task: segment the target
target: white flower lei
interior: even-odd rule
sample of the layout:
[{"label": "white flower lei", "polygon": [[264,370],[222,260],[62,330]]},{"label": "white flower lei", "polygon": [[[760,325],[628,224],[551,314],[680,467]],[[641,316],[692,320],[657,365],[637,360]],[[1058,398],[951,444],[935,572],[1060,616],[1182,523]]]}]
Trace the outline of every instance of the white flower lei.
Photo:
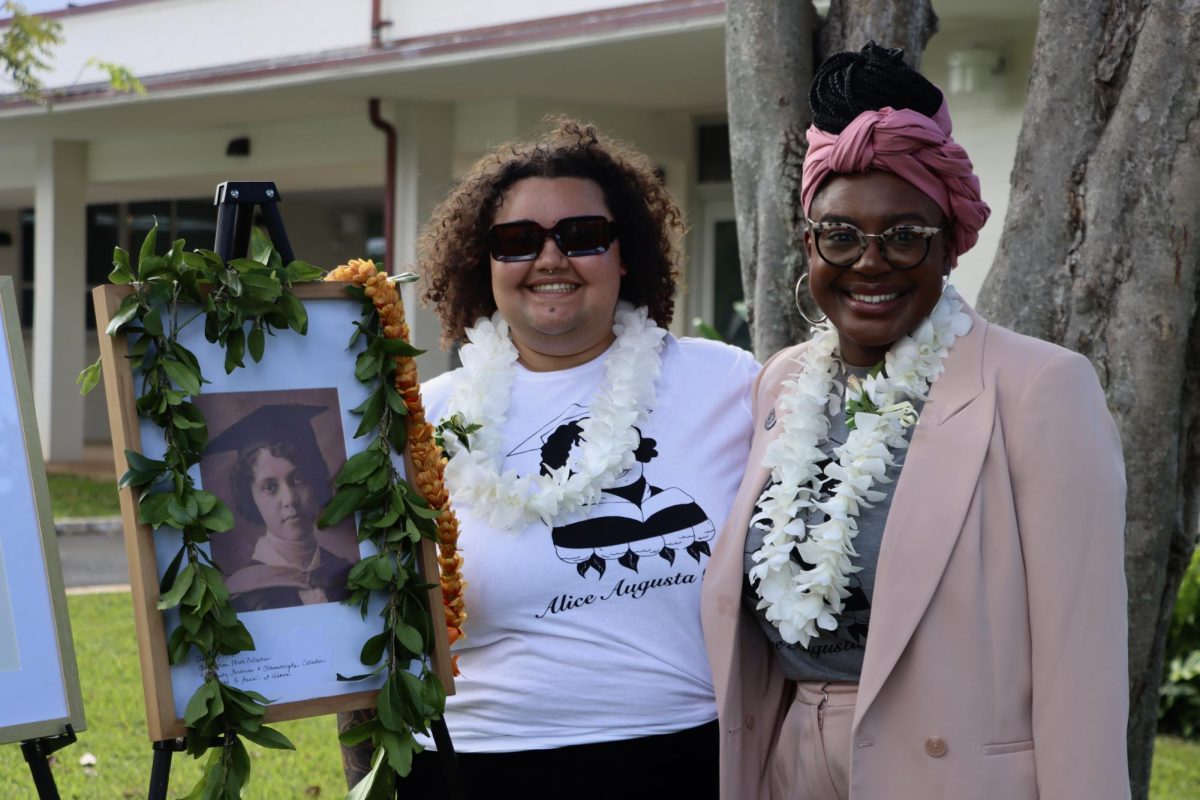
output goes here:
[{"label": "white flower lei", "polygon": [[455,503],[486,514],[488,523],[495,528],[515,531],[539,519],[550,526],[556,516],[577,511],[597,501],[601,490],[632,465],[639,437],[634,427],[645,424],[654,402],[666,332],[648,317],[648,310],[622,301],[617,304],[613,327],[616,338],[606,362],[606,380],[590,407],[587,418],[580,422],[582,443],[574,449],[568,463],[546,475],[520,476],[513,469],[502,473],[501,432],[508,411],[518,352],[498,311],[490,320],[482,319],[467,332],[469,343],[460,350],[461,363],[448,404],[448,416],[460,415],[467,425],[480,425],[468,435],[469,448],[452,436],[444,437],[449,460],[443,475]]},{"label": "white flower lei", "polygon": [[[834,630],[848,592],[849,575],[862,569],[852,564],[859,509],[885,497],[871,486],[889,480],[885,472],[894,462],[893,453],[909,446],[903,432],[918,420],[910,400],[926,398],[929,387],[944,371],[944,360],[954,340],[973,326],[955,289],[948,285],[931,314],[915,331],[891,345],[880,374],[848,382],[846,400],[855,404],[870,403],[879,413],[852,412],[853,426],[845,444],[833,450],[834,460],[821,472],[816,465],[824,459],[821,446],[828,437],[830,413],[842,399],[836,394],[838,332],[828,323],[817,329],[779,400],[780,435],[766,449],[762,464],[771,469],[771,482],[758,499],[759,513],[750,521],[765,529],[762,547],[752,554],[755,565],[748,571],[768,620],[777,627],[784,642],[806,648],[820,630]],[[809,527],[802,518],[815,507],[827,520]],[[837,482],[830,496],[821,500],[821,488],[831,480]],[[794,550],[813,569],[804,569],[791,558]]]}]

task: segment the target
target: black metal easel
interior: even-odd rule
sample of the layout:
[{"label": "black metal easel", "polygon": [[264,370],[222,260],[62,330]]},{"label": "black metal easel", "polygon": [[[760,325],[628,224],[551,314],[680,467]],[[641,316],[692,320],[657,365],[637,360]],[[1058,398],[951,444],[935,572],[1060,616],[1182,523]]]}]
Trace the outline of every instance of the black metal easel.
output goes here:
[{"label": "black metal easel", "polygon": [[181,738],[156,741],[152,743],[153,758],[149,789],[148,790],[148,800],[166,800],[167,794],[172,757],[174,752],[182,752],[185,748],[185,740]]},{"label": "black metal easel", "polygon": [[[214,250],[225,262],[248,255],[252,227],[256,210],[260,211],[272,243],[285,265],[295,259],[278,206],[282,198],[274,182],[240,182],[229,181],[218,184],[213,204],[218,208]],[[186,750],[185,739],[179,738],[152,742],[153,757],[148,800],[166,800],[173,753]],[[453,745],[444,719],[437,719],[431,726],[447,786],[450,800],[467,800]],[[42,794],[39,783],[40,800],[60,800],[43,756],[42,763],[53,794]],[[48,753],[74,741],[74,733],[67,727],[71,740],[44,752]],[[33,762],[27,752],[26,757],[34,771],[35,784],[39,778]],[[223,739],[217,738],[210,746],[223,746]],[[25,745],[48,740],[35,740]]]},{"label": "black metal easel", "polygon": [[281,198],[274,182],[240,182],[226,181],[217,186],[214,202],[218,210],[214,251],[226,261],[240,257],[245,257],[249,251],[250,235],[256,209],[261,211],[269,235],[275,248],[279,252],[285,266],[295,259],[278,207]]},{"label": "black metal easel", "polygon": [[75,742],[76,735],[71,725],[67,723],[64,733],[53,736],[21,741],[21,748],[23,755],[29,766],[38,795],[39,800],[59,800],[60,796],[49,763],[49,755]]}]

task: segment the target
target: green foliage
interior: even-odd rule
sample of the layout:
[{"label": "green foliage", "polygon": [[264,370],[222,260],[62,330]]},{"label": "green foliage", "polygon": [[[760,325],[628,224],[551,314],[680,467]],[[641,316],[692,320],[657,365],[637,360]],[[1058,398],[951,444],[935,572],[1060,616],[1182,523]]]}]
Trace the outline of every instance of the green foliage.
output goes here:
[{"label": "green foliage", "polygon": [[98,59],[93,57],[86,61],[84,66],[95,66],[107,74],[109,83],[116,91],[136,94],[142,96],[147,94],[145,87],[139,79],[127,68],[119,64]]},{"label": "green foliage", "polygon": [[478,431],[482,426],[478,423],[467,424],[465,419],[461,413],[456,413],[438,423],[435,429],[435,442],[440,449],[445,450],[445,438],[447,434],[452,435],[465,449],[470,450],[470,435]]},{"label": "green foliage", "polygon": [[347,460],[333,480],[337,491],[317,522],[322,526],[332,525],[349,514],[360,512],[359,539],[373,542],[378,554],[360,560],[348,574],[349,602],[366,618],[372,594],[382,592],[385,596],[382,631],[365,642],[359,660],[370,671],[354,676],[338,676],[340,680],[360,680],[383,673],[387,676],[378,698],[377,717],[342,734],[342,742],[351,745],[371,740],[375,748],[372,769],[349,794],[349,799],[391,798],[397,778],[409,774],[414,754],[422,750],[412,733],[428,731],[429,724],[444,712],[445,690],[429,667],[427,656],[435,635],[426,593],[430,587],[423,582],[417,562],[417,548],[422,538],[436,540],[436,511],[397,473],[392,456],[404,450],[407,408],[394,388],[397,356],[409,357],[420,353],[404,341],[384,338],[383,325],[371,300],[352,287],[350,293],[361,300],[364,312],[351,343],[365,337],[366,343],[356,362],[355,376],[370,388],[367,399],[352,411],[362,418],[356,437],[374,436],[366,449]]},{"label": "green foliage", "polygon": [[203,800],[239,797],[250,776],[250,759],[243,738],[268,747],[292,747],[285,736],[262,725],[267,698],[223,684],[218,673],[218,658],[254,649],[254,641],[231,607],[223,576],[200,545],[233,527],[233,516],[215,494],[196,488],[188,470],[199,462],[208,438],[206,420],[189,398],[199,393],[205,381],[196,356],[178,341],[181,329],[203,316],[205,338],[224,349],[226,372],[243,367],[249,326],[252,358],[262,359],[266,336],[279,329],[307,330],[307,314],[291,292],[292,283],[320,278],[320,271],[299,261],[284,267],[278,254],[260,234],[252,243],[253,258],[225,262],[212,251],[185,252],[184,240],[174,241],[164,255],[156,254],[157,226],[146,236],[135,266],[120,248],[114,253],[112,282],[133,288],[112,317],[106,333],[128,335],[131,369],[142,380],[136,404],[139,414],[162,430],[166,447],[161,461],[126,449],[128,468],[118,485],[137,490],[139,520],[157,529],[165,527],[180,530],[184,542],[161,579],[159,610],[176,609],[181,620],[166,643],[172,665],[188,661],[194,648],[202,660],[205,681],[189,700],[185,716],[188,752],[197,758],[209,751],[205,769],[188,797]]},{"label": "green foliage", "polygon": [[[47,70],[54,48],[63,43],[62,26],[56,21],[28,13],[22,5],[14,0],[6,0],[0,8],[10,17],[8,26],[0,34],[0,71],[6,73],[15,84],[18,92],[24,99],[37,103],[45,102],[44,86],[38,74]],[[95,66],[107,75],[110,86],[117,91],[145,95],[146,89],[140,80],[127,68],[119,64],[92,57],[86,61],[84,67]]]},{"label": "green foliage", "polygon": [[56,21],[27,14],[23,6],[13,0],[6,0],[2,7],[5,14],[12,15],[8,26],[0,35],[0,69],[9,75],[23,98],[36,102],[41,102],[43,85],[36,74],[48,68],[48,60],[54,47],[62,43],[61,24]]},{"label": "green foliage", "polygon": [[1160,732],[1178,734],[1190,739],[1200,735],[1200,548],[1196,548],[1182,581],[1166,643],[1164,678],[1160,688],[1159,727]]}]

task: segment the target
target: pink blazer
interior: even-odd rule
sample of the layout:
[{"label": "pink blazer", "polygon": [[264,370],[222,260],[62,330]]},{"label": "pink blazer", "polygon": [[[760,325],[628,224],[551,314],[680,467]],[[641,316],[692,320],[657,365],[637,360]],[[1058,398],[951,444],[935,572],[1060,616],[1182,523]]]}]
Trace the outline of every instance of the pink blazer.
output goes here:
[{"label": "pink blazer", "polygon": [[[974,328],[956,342],[922,412],[893,499],[882,543],[852,737],[851,800],[1102,800],[1129,797],[1126,751],[1127,704],[1126,586],[1123,571],[1125,481],[1119,439],[1092,366],[1079,354],[990,325],[972,312]],[[760,372],[754,395],[756,427],[747,473],[704,578],[702,612],[721,725],[721,787],[724,800],[770,798],[772,752],[791,694],[764,636],[742,604],[743,555],[748,519],[769,474],[760,464],[766,445],[783,426],[764,426],[802,345],[778,353]]]}]

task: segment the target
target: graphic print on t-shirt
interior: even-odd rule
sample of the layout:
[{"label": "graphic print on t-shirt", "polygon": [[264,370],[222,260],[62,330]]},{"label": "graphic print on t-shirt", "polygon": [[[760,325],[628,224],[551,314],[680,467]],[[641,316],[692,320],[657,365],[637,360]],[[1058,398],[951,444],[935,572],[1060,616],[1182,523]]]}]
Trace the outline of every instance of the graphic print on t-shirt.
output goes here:
[{"label": "graphic print on t-shirt", "polygon": [[[592,569],[602,578],[611,561],[637,573],[640,559],[658,557],[672,566],[681,551],[698,562],[710,553],[708,542],[716,536],[715,524],[689,494],[678,488],[655,486],[645,469],[658,454],[656,440],[643,435],[640,429],[634,428],[639,436],[632,466],[618,475],[612,485],[602,489],[600,500],[582,512],[560,521],[552,528],[551,537],[558,559],[573,566],[584,579]],[[542,475],[567,466],[572,451],[581,441],[581,422],[587,418],[587,408],[574,404],[518,446],[508,457],[538,449]]]}]

